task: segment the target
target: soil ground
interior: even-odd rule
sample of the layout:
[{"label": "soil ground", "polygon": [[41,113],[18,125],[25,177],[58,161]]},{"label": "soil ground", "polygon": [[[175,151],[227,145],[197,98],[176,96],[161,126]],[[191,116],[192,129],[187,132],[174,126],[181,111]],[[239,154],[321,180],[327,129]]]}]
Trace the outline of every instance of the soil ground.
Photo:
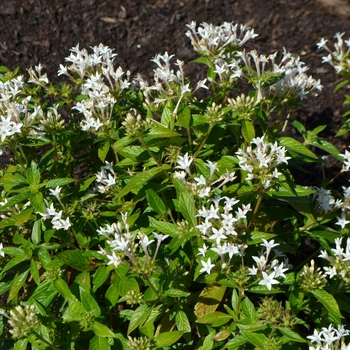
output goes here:
[{"label": "soil ground", "polygon": [[[350,37],[350,0],[177,0],[82,0],[78,1],[64,0],[8,0],[0,2],[0,64],[13,69],[20,65],[22,74],[30,66],[41,63],[52,81],[58,80],[56,73],[60,64],[69,53],[69,49],[79,43],[81,48],[96,45],[102,43],[116,49],[116,64],[131,71],[132,76],[140,73],[147,78],[151,77],[154,64],[148,61],[157,54],[167,51],[171,54],[175,53],[177,58],[188,62],[196,57],[188,38],[184,34],[187,30],[185,25],[192,21],[219,24],[225,21],[242,23],[254,28],[259,36],[248,44],[248,49],[255,48],[261,53],[268,54],[280,50],[284,47],[290,52],[299,56],[310,67],[309,74],[322,81],[325,89],[317,96],[310,96],[307,102],[296,111],[295,117],[302,121],[308,130],[324,123],[328,126],[321,135],[343,151],[349,144],[348,135],[338,138],[333,138],[344,120],[341,116],[345,110],[342,104],[346,88],[336,95],[332,94],[338,79],[329,65],[320,64],[325,53],[317,50],[316,44],[323,37],[330,39],[338,32],[346,32],[345,38]],[[189,76],[195,79],[203,79],[203,72],[194,65],[190,65],[188,72]],[[311,183],[319,173],[314,171],[310,178]],[[341,166],[333,161],[330,168],[334,168]]]}]

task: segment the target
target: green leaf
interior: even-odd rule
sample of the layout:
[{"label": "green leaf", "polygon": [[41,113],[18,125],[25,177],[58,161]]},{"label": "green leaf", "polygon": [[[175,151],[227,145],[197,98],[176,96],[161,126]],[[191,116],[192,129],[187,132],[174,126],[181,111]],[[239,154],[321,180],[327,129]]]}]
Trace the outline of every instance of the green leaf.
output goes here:
[{"label": "green leaf", "polygon": [[[12,259],[6,264],[1,272],[3,273],[11,269],[15,266],[26,260],[28,260],[31,258],[26,254],[22,254],[24,255],[20,255],[16,256]],[[3,249],[4,251],[6,250],[4,249]]]},{"label": "green leaf", "polygon": [[108,139],[106,140],[104,140],[100,145],[98,149],[98,156],[101,161],[104,162],[109,151],[110,147],[110,143]]},{"label": "green leaf", "polygon": [[140,190],[140,189],[146,185],[148,181],[152,179],[154,177],[160,174],[161,172],[166,171],[170,168],[169,165],[165,164],[161,167],[163,168],[155,167],[154,167],[147,171],[139,173],[131,178],[131,179],[123,189],[118,193],[118,198],[122,197],[126,195],[130,192],[137,194]]},{"label": "green leaf", "polygon": [[200,294],[198,301],[195,305],[194,312],[197,318],[199,318],[203,316],[216,310],[222,300],[227,287],[215,284],[206,286]]},{"label": "green leaf", "polygon": [[146,190],[146,197],[149,204],[154,211],[161,215],[165,213],[166,211],[166,207],[163,201],[162,200],[152,188]]},{"label": "green leaf", "polygon": [[30,273],[33,279],[38,286],[40,283],[40,277],[38,267],[35,260],[33,259],[32,258],[30,265]]},{"label": "green leaf", "polygon": [[45,213],[45,207],[43,195],[41,192],[37,192],[37,193],[31,195],[30,198],[30,202],[33,207],[35,212],[41,213]]},{"label": "green leaf", "polygon": [[232,318],[231,316],[225,313],[217,311],[215,311],[204,315],[196,320],[197,323],[206,324],[213,324],[218,322],[218,321],[222,322],[220,325],[224,324],[230,321]]},{"label": "green leaf", "polygon": [[107,266],[103,266],[103,264],[101,267],[100,265],[93,276],[93,292],[97,292],[96,291],[100,286],[102,286],[109,276],[110,272],[110,270],[105,267]]},{"label": "green leaf", "polygon": [[22,192],[8,199],[8,201],[2,206],[0,208],[2,211],[6,209],[7,208],[11,207],[18,203],[23,201],[24,200],[28,199],[29,195],[30,197],[30,192],[29,192],[25,191],[27,192]]},{"label": "green leaf", "polygon": [[99,317],[101,315],[101,311],[99,306],[94,297],[82,287],[79,287],[80,294],[80,298],[85,310],[87,311],[91,311],[94,313],[95,317]]},{"label": "green leaf", "polygon": [[264,343],[268,340],[266,336],[264,334],[258,333],[253,333],[246,331],[241,330],[242,335],[244,335],[247,340],[248,341],[254,345],[257,346],[264,348]]},{"label": "green leaf", "polygon": [[37,165],[33,160],[31,163],[31,167],[27,169],[26,174],[27,179],[29,184],[38,186],[40,183],[40,172],[37,167]]},{"label": "green leaf", "polygon": [[280,330],[282,334],[290,340],[294,342],[304,343],[308,342],[305,339],[300,336],[300,335],[289,328],[285,327],[279,327],[278,329]]},{"label": "green leaf", "polygon": [[[343,135],[347,133],[350,129],[350,119],[348,119],[341,127],[335,136],[338,137]],[[348,111],[349,113],[350,111],[350,110]]]},{"label": "green leaf", "polygon": [[106,337],[102,337],[95,335],[90,341],[89,346],[89,350],[99,350],[103,349],[104,350],[108,350],[110,349],[110,345],[108,342],[108,338]]},{"label": "green leaf", "polygon": [[247,342],[247,338],[243,335],[240,334],[236,335],[226,343],[225,348],[233,349],[236,348],[240,347],[240,346],[245,344]]},{"label": "green leaf", "polygon": [[180,104],[180,105],[178,109],[176,126],[177,125],[181,127],[184,127],[185,129],[189,129],[191,118],[191,111],[187,104]]},{"label": "green leaf", "polygon": [[296,140],[290,137],[280,137],[278,140],[280,145],[284,146],[286,149],[297,153],[314,160],[318,160],[318,157],[311,151],[305,146]]},{"label": "green leaf", "polygon": [[345,160],[339,155],[340,153],[338,149],[335,146],[328,142],[324,140],[316,138],[318,139],[311,142],[312,145],[321,149],[327,152],[332,155],[337,159],[341,161]]},{"label": "green leaf", "polygon": [[177,237],[178,235],[178,226],[174,224],[162,221],[158,221],[152,217],[149,217],[149,226],[153,228],[164,234],[168,235],[172,237]]},{"label": "green leaf", "polygon": [[83,255],[83,252],[79,250],[67,250],[61,252],[57,254],[57,256],[62,262],[79,271],[88,271],[91,269],[91,265],[89,259]]},{"label": "green leaf", "polygon": [[8,188],[12,188],[14,186],[28,184],[28,180],[21,175],[16,173],[17,174],[7,173],[9,174],[5,174],[0,180],[0,185]]},{"label": "green leaf", "polygon": [[174,109],[173,104],[171,100],[166,101],[166,102],[162,112],[161,119],[161,123],[165,128],[163,129],[168,130],[173,130],[174,128],[174,120],[173,111]]},{"label": "green leaf", "polygon": [[192,332],[191,331],[191,327],[187,316],[185,312],[181,310],[179,310],[176,314],[175,319],[176,325],[178,330],[181,331],[188,333]]},{"label": "green leaf", "polygon": [[195,228],[196,226],[196,217],[195,219],[196,214],[196,210],[193,196],[191,194],[182,192],[179,197],[179,208],[183,216],[192,227]]},{"label": "green leaf", "polygon": [[13,350],[26,350],[27,348],[28,342],[29,342],[28,338],[24,338],[26,339],[20,339],[16,341],[14,345]]},{"label": "green leaf", "polygon": [[[163,138],[178,137],[182,136],[180,134],[172,130],[167,128],[161,124],[155,121],[154,120],[152,124],[153,125],[152,127],[145,138],[145,141],[148,142],[156,138]],[[172,118],[174,118],[173,115]]]},{"label": "green leaf", "polygon": [[7,302],[9,302],[15,297],[16,297],[20,289],[21,289],[25,282],[27,278],[29,271],[29,269],[24,272],[20,274],[16,274],[11,285]]},{"label": "green leaf", "polygon": [[255,136],[255,130],[253,124],[248,120],[243,120],[242,125],[242,135],[243,137],[247,143],[250,143]]},{"label": "green leaf", "polygon": [[340,323],[340,319],[344,317],[341,314],[337,303],[333,296],[324,290],[318,289],[319,290],[312,291],[312,293],[322,305],[326,308],[330,315],[334,316],[334,318],[339,320],[338,324]]},{"label": "green leaf", "polygon": [[338,91],[338,90],[349,83],[349,80],[345,79],[346,80],[343,80],[337,84],[334,90],[334,92]]},{"label": "green leaf", "polygon": [[119,296],[116,286],[113,284],[111,284],[107,290],[105,294],[105,298],[110,302],[112,306],[115,306],[119,299],[120,294]]},{"label": "green leaf", "polygon": [[173,298],[182,297],[186,297],[190,295],[191,294],[178,289],[169,289],[164,292],[164,296],[172,297]]},{"label": "green leaf", "polygon": [[[66,185],[75,181],[77,180],[70,178],[57,178],[55,179],[49,180],[46,184],[45,188],[56,188],[58,186],[60,187]],[[95,179],[94,177],[93,179]]]},{"label": "green leaf", "polygon": [[36,245],[40,243],[41,239],[41,220],[36,220],[33,225],[32,233],[31,236],[32,242]]},{"label": "green leaf", "polygon": [[57,280],[53,281],[53,284],[55,288],[66,300],[75,299],[67,284],[63,279],[59,278]]},{"label": "green leaf", "polygon": [[154,339],[156,342],[156,344],[157,346],[162,348],[163,347],[170,346],[180,339],[184,332],[182,331],[173,331],[171,332],[166,332],[158,334]]},{"label": "green leaf", "polygon": [[134,330],[145,322],[149,316],[151,312],[153,307],[150,307],[146,304],[141,304],[133,313],[130,321],[128,327],[127,333],[128,335]]},{"label": "green leaf", "polygon": [[257,312],[256,312],[254,304],[252,303],[248,297],[247,297],[245,298],[244,298],[241,304],[241,318],[243,319],[247,319],[253,321],[258,318]]},{"label": "green leaf", "polygon": [[139,292],[139,287],[137,282],[135,278],[125,276],[122,269],[123,268],[120,264],[116,270],[115,268],[115,274],[113,280],[113,284],[116,288],[117,294],[118,294],[123,297],[131,290],[135,290],[135,291]]},{"label": "green leaf", "polygon": [[19,226],[27,222],[29,219],[33,211],[33,207],[32,209],[31,207],[24,210],[23,210],[18,214],[16,214],[8,218],[6,218],[0,221],[0,228],[8,227],[10,226],[14,226],[18,225]]}]

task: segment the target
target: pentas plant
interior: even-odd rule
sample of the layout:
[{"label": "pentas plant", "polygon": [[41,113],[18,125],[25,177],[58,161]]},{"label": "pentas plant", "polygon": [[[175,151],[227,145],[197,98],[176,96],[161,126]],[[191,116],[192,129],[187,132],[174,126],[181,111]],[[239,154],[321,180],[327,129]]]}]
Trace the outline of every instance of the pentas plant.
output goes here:
[{"label": "pentas plant", "polygon": [[[3,349],[201,349],[348,349],[349,260],[350,192],[346,182],[340,192],[327,178],[308,188],[295,181],[293,175],[308,163],[323,165],[325,159],[312,151],[315,147],[337,159],[343,168],[337,176],[342,176],[350,170],[350,152],[341,153],[318,135],[326,126],[308,130],[292,116],[293,108],[321,88],[320,82],[307,75],[307,65],[285,50],[267,56],[244,48],[246,42],[258,36],[252,29],[236,23],[213,24],[191,22],[186,33],[199,57],[194,61],[206,67],[200,80],[192,81],[185,75],[185,63],[170,53],[158,54],[151,61],[156,65],[150,81],[117,67],[117,54],[103,44],[87,49],[75,46],[57,72],[62,82],[53,84],[40,65],[28,69],[29,78],[0,66],[0,131],[2,152],[9,156],[7,165],[1,170],[0,273],[0,342]],[[300,133],[299,141],[287,133],[292,127]]]}]

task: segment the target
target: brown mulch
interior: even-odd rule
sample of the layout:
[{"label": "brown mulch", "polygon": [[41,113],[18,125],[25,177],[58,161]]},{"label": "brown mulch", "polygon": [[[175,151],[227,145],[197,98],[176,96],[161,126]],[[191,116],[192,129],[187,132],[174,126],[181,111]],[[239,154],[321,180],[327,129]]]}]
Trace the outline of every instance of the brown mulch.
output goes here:
[{"label": "brown mulch", "polygon": [[[19,66],[24,74],[27,67],[41,63],[52,81],[57,80],[56,73],[60,64],[69,53],[69,49],[79,43],[81,48],[96,45],[102,43],[115,49],[118,54],[115,62],[125,70],[129,69],[133,75],[140,72],[146,78],[151,76],[154,64],[148,61],[157,54],[167,51],[171,54],[175,53],[177,58],[188,62],[196,57],[191,47],[189,40],[184,34],[186,30],[185,25],[193,20],[199,23],[203,21],[219,24],[225,21],[243,23],[254,28],[259,36],[248,44],[248,49],[255,48],[261,53],[267,54],[284,48],[300,57],[310,67],[309,74],[322,81],[324,89],[317,97],[311,96],[306,104],[298,109],[295,116],[304,123],[308,130],[322,124],[327,124],[327,129],[321,134],[343,151],[349,144],[348,134],[335,140],[334,136],[344,121],[341,116],[345,110],[342,104],[346,87],[337,96],[332,93],[338,79],[329,65],[321,65],[321,57],[326,53],[317,51],[316,43],[323,37],[331,39],[336,32],[347,32],[345,38],[350,37],[349,0],[336,0],[336,4],[328,0],[272,0],[268,1],[256,0],[116,0],[112,1],[94,0],[9,0],[0,2],[0,65],[5,65],[12,69]],[[193,65],[188,68],[189,76],[196,79],[203,79],[203,72]],[[333,161],[332,166],[337,166]]]}]

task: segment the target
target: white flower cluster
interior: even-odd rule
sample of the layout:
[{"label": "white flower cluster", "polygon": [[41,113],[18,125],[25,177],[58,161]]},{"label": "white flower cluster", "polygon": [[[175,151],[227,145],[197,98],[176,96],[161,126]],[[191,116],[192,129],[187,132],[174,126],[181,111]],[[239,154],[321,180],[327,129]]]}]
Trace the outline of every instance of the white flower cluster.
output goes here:
[{"label": "white flower cluster", "polygon": [[196,88],[192,90],[184,74],[184,62],[177,59],[175,64],[178,68],[175,73],[171,66],[170,61],[175,55],[169,55],[167,51],[164,55],[158,54],[151,60],[158,66],[154,71],[154,85],[149,86],[139,75],[134,82],[138,82],[148,103],[150,103],[148,98],[151,91],[155,91],[159,93],[158,97],[153,101],[157,104],[174,99],[178,101],[173,112],[176,116],[180,103],[186,94],[189,95],[195,93],[200,88],[209,89],[205,84],[207,79],[198,82]]},{"label": "white flower cluster", "polygon": [[232,50],[237,49],[243,45],[249,40],[258,36],[258,34],[254,33],[254,29],[249,28],[242,24],[224,22],[222,25],[218,26],[204,22],[197,27],[196,21],[192,21],[191,24],[186,25],[190,30],[186,32],[186,36],[190,38],[194,49],[196,51],[202,55],[215,57],[218,56],[223,56],[226,50]]},{"label": "white flower cluster", "polygon": [[315,206],[317,210],[321,212],[321,214],[326,213],[324,214],[330,213],[339,209],[341,209],[341,215],[337,217],[336,225],[339,225],[343,230],[346,225],[350,223],[349,219],[350,203],[350,187],[342,186],[343,192],[343,199],[336,199],[332,196],[331,191],[323,188],[316,187],[312,187],[315,191],[313,198],[316,202]]},{"label": "white flower cluster", "polygon": [[[200,231],[204,239],[210,242],[210,249],[219,255],[222,263],[221,268],[225,270],[234,255],[242,255],[245,248],[245,245],[236,244],[232,242],[232,237],[238,235],[237,231],[241,231],[242,220],[246,219],[246,215],[250,210],[250,204],[244,206],[244,204],[233,213],[233,207],[240,201],[232,198],[218,196],[207,202],[210,206],[208,210],[203,204],[203,208],[199,210],[197,216],[203,219],[203,222],[196,226]],[[200,271],[210,274],[211,269],[216,265],[211,263],[210,256],[207,261],[201,260],[203,267]],[[202,248],[199,249],[199,255],[205,256],[208,249],[205,243]],[[220,202],[224,200],[224,205],[222,209],[220,206]],[[227,253],[228,258],[224,258]]]},{"label": "white flower cluster", "polygon": [[43,218],[45,220],[50,218],[53,228],[57,230],[61,229],[68,230],[71,225],[69,217],[65,217],[67,218],[65,219],[62,218],[62,211],[61,209],[58,213],[54,207],[53,203],[47,208],[45,208],[45,213],[39,213]]},{"label": "white flower cluster", "polygon": [[[284,50],[282,60],[278,63],[276,62],[277,52],[268,56],[260,55],[254,50],[249,52],[243,51],[236,52],[238,59],[233,58],[227,65],[225,73],[231,76],[244,78],[254,86],[258,92],[258,101],[266,95],[282,97],[287,96],[304,99],[309,92],[313,90],[321,90],[322,86],[319,81],[304,73],[309,69],[304,62],[300,61],[300,58],[294,58],[291,53]],[[272,83],[274,79],[278,82]],[[244,70],[242,67],[242,62],[244,65]],[[268,90],[264,90],[266,86]],[[266,69],[270,66],[272,68]]]},{"label": "white flower cluster", "polygon": [[[239,161],[239,166],[242,170],[247,172],[247,176],[246,179],[250,180],[255,179],[259,180],[265,189],[266,189],[272,185],[274,180],[280,177],[283,174],[277,171],[277,166],[283,163],[288,164],[289,157],[285,155],[286,150],[283,146],[278,146],[276,141],[274,144],[265,142],[264,136],[255,138],[251,141],[251,144],[246,150],[240,149],[236,152],[236,156]],[[251,145],[257,145],[253,149]]]},{"label": "white flower cluster", "polygon": [[28,101],[30,100],[30,96],[24,99],[20,103],[18,97],[20,94],[24,83],[23,80],[23,76],[19,76],[15,78],[4,82],[0,81],[0,119],[1,117],[0,126],[0,132],[1,142],[4,142],[6,138],[11,136],[17,133],[21,133],[21,129],[23,125],[21,121],[20,116],[26,113]]},{"label": "white flower cluster", "polygon": [[[44,220],[49,219],[51,219],[51,221],[53,228],[57,230],[61,229],[68,230],[71,225],[70,220],[68,216],[64,220],[62,217],[63,212],[61,209],[58,213],[56,210],[53,203],[52,202],[50,206],[45,208],[45,213],[39,213],[43,218]],[[58,200],[62,207],[64,207],[60,197],[60,193],[62,189],[59,185],[54,190],[50,189],[50,195],[54,196]]]},{"label": "white flower cluster", "polygon": [[[122,214],[123,226],[121,222],[111,224],[104,227],[101,227],[97,230],[98,234],[105,237],[109,246],[110,253],[100,247],[99,253],[107,257],[108,261],[107,265],[113,265],[117,268],[122,262],[122,257],[116,254],[124,253],[129,259],[131,263],[135,263],[137,258],[136,258],[134,250],[137,246],[134,242],[134,238],[130,231],[129,225],[127,223],[127,213]],[[137,237],[146,257],[150,261],[151,259],[147,247],[155,241],[153,240],[149,240],[148,236],[141,233],[138,233]],[[160,234],[153,233],[154,237],[157,241],[156,249],[152,261],[155,261],[161,243],[169,236]]]},{"label": "white flower cluster", "polygon": [[322,63],[328,63],[333,66],[336,72],[339,73],[346,70],[348,71],[350,67],[350,39],[343,41],[342,37],[343,37],[345,33],[335,33],[337,34],[333,37],[338,40],[334,44],[335,51],[332,51],[327,45],[327,39],[322,38],[320,42],[316,44],[319,49],[324,49],[330,53],[326,56],[322,57]]},{"label": "white flower cluster", "polygon": [[283,257],[285,261],[279,264],[278,259],[274,259],[268,264],[268,259],[272,249],[273,248],[279,245],[272,240],[269,242],[262,238],[263,243],[261,243],[261,246],[265,247],[266,250],[258,256],[252,256],[253,260],[256,262],[256,266],[251,267],[253,268],[248,268],[249,275],[256,276],[262,276],[262,280],[258,283],[261,285],[265,285],[269,291],[271,289],[273,284],[278,284],[279,282],[276,278],[283,277],[281,278],[286,278],[284,272],[288,270],[290,266],[288,262],[288,258],[282,253],[277,250],[274,250],[276,257]]},{"label": "white flower cluster", "polygon": [[113,162],[109,163],[108,161],[105,161],[105,165],[101,166],[101,170],[96,175],[96,182],[98,183],[97,187],[97,191],[101,193],[105,193],[109,188],[110,187],[116,184],[116,176],[113,167]]},{"label": "white flower cluster", "polygon": [[347,150],[346,149],[344,154],[338,154],[344,159],[343,164],[342,172],[343,170],[343,172],[348,171],[350,170],[350,152]]},{"label": "white flower cluster", "polygon": [[121,67],[115,70],[113,64],[114,59],[116,56],[109,47],[101,44],[98,46],[92,47],[93,53],[90,55],[86,49],[79,50],[79,45],[71,49],[71,53],[65,60],[72,63],[69,67],[61,65],[57,75],[65,74],[74,80],[74,75],[78,75],[83,82],[82,89],[82,93],[88,96],[88,98],[78,102],[74,108],[84,115],[85,119],[81,123],[83,131],[96,131],[102,126],[108,126],[113,111],[113,107],[116,102],[113,92],[117,92],[126,89],[130,86],[129,78],[130,72],[127,72],[127,79],[122,79],[124,72]]},{"label": "white flower cluster", "polygon": [[212,162],[208,160],[205,164],[210,170],[209,180],[203,174],[198,177],[193,177],[193,180],[191,181],[186,180],[187,175],[192,176],[190,168],[193,158],[186,153],[184,156],[179,156],[177,163],[178,165],[174,168],[183,169],[180,171],[175,171],[173,176],[185,184],[191,187],[197,195],[201,198],[209,197],[212,191],[212,186],[220,182],[222,183],[215,186],[215,189],[218,189],[228,182],[233,181],[236,177],[234,172],[230,173],[228,170],[219,178],[212,182],[211,181],[216,170],[218,169],[217,164]]},{"label": "white flower cluster", "polygon": [[317,331],[315,328],[313,335],[307,336],[311,343],[315,343],[315,345],[311,345],[308,350],[350,350],[350,343],[346,345],[344,337],[349,336],[349,331],[345,329],[344,325],[339,325],[338,328],[333,327],[331,323],[328,328],[323,327],[321,331]]},{"label": "white flower cluster", "polygon": [[333,255],[329,255],[325,250],[321,251],[320,257],[327,260],[330,264],[330,266],[325,266],[324,269],[326,274],[331,278],[338,276],[344,281],[348,283],[350,282],[350,238],[347,239],[345,250],[342,246],[342,238],[336,238],[335,241],[336,248],[331,249]]}]

